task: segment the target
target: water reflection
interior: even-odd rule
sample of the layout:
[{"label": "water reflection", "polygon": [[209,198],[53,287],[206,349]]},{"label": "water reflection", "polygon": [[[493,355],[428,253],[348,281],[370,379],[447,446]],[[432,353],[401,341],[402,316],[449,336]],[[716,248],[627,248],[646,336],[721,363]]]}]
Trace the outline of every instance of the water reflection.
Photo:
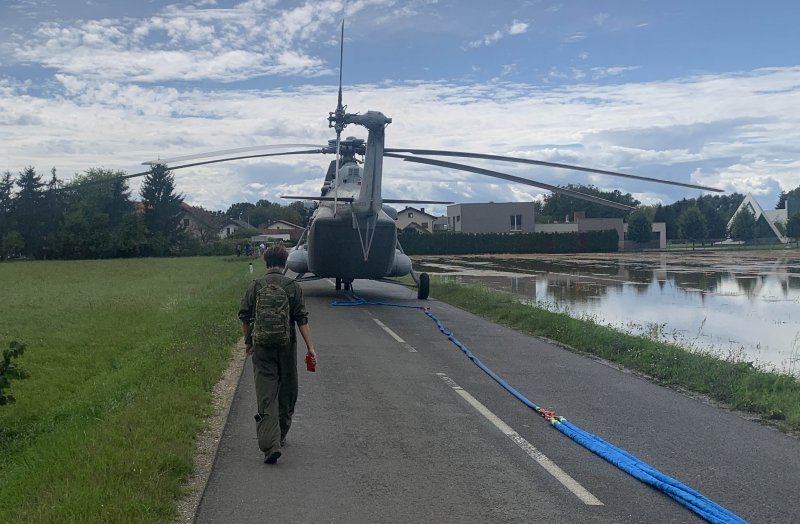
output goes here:
[{"label": "water reflection", "polygon": [[647,334],[691,348],[712,351],[722,356],[751,360],[763,366],[800,375],[800,252],[791,251],[790,255],[770,258],[770,252],[745,254],[687,253],[606,254],[590,255],[479,257],[426,257],[421,259],[423,270],[433,274],[445,275],[463,282],[478,283],[515,294],[524,300],[640,334]]}]

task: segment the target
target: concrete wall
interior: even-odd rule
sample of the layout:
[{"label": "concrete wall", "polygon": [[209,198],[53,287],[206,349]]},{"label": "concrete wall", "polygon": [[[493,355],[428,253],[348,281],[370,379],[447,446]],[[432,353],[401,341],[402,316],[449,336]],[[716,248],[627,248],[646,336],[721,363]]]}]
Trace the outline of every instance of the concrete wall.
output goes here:
[{"label": "concrete wall", "polygon": [[613,229],[617,230],[618,235],[620,239],[618,243],[619,249],[623,249],[624,245],[623,240],[624,236],[622,219],[607,219],[603,218],[595,219],[589,219],[578,217],[577,222],[552,224],[536,224],[535,232],[540,233],[560,233],[583,232],[608,230]]},{"label": "concrete wall", "polygon": [[578,231],[583,232],[616,229],[619,239],[618,244],[619,249],[624,249],[624,227],[626,227],[621,218],[601,218],[589,219],[583,218],[578,221]]},{"label": "concrete wall", "polygon": [[569,233],[578,231],[578,224],[573,222],[573,223],[544,224],[536,224],[535,228],[535,232],[540,233]]},{"label": "concrete wall", "polygon": [[[489,233],[534,232],[535,228],[534,202],[511,202],[509,203],[482,203],[460,204],[451,205],[447,207],[449,231],[468,233]],[[511,217],[515,215],[521,215],[521,226],[519,231],[512,231]]]},{"label": "concrete wall", "polygon": [[[666,233],[666,223],[662,222],[654,222],[652,225],[652,232],[654,237],[656,237],[650,244],[644,247],[652,248],[665,249],[667,244]],[[628,241],[632,245],[629,247],[640,247],[643,245]],[[627,234],[628,224],[624,223],[624,233]],[[624,244],[619,247],[624,250]]]}]

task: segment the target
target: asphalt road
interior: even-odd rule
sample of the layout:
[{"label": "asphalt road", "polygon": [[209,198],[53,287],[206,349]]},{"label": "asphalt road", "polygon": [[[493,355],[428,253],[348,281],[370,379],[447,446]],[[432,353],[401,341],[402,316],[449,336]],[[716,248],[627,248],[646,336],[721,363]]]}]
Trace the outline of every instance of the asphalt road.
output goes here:
[{"label": "asphalt road", "polygon": [[[693,514],[666,496],[629,476],[559,433],[480,370],[437,330],[436,325],[418,310],[378,306],[332,307],[331,303],[346,296],[326,280],[303,284],[319,361],[318,373],[300,372],[300,396],[289,441],[277,466],[265,465],[257,446],[254,423],[255,397],[249,360],[239,385],[212,472],[196,517],[196,522],[557,522],[702,522]],[[800,523],[800,441],[753,421],[540,340],[520,334],[431,299],[424,303],[486,364],[535,403],[554,410],[578,426],[605,439],[691,487],[750,522]],[[356,291],[365,298],[417,305],[414,292],[397,286],[356,281]],[[541,464],[549,458],[557,470]]]}]

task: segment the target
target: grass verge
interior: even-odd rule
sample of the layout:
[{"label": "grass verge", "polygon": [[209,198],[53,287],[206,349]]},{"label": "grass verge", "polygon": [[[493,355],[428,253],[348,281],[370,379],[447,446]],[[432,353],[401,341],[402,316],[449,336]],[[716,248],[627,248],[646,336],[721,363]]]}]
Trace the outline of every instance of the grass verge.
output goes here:
[{"label": "grass verge", "polygon": [[689,351],[678,346],[628,334],[590,321],[520,303],[508,294],[481,286],[462,284],[436,279],[434,290],[435,298],[521,332],[554,340],[572,349],[594,355],[647,375],[664,384],[678,386],[724,403],[733,408],[753,413],[785,430],[800,431],[800,381],[789,375],[759,370],[750,362],[724,360],[710,354]]},{"label": "grass verge", "polygon": [[181,494],[181,485],[191,472],[194,438],[211,412],[210,392],[227,364],[238,333],[237,305],[248,279],[246,260],[205,258],[62,261],[0,264],[0,289],[4,289],[0,309],[0,344],[12,339],[24,341],[28,347],[22,362],[31,377],[11,385],[17,404],[0,407],[0,522],[165,522],[175,518],[175,501]]}]

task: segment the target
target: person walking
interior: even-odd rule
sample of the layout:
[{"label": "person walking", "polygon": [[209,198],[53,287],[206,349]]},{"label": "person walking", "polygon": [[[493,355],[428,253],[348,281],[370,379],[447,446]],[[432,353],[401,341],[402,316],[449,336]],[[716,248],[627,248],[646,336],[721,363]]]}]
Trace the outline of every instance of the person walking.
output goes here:
[{"label": "person walking", "polygon": [[277,244],[266,249],[263,256],[266,266],[266,275],[251,282],[241,300],[238,317],[241,321],[247,355],[252,357],[258,411],[255,415],[259,448],[264,452],[264,463],[275,464],[282,453],[291,424],[298,393],[297,357],[295,324],[307,347],[307,359],[316,367],[317,356],[312,339],[301,287],[293,280],[283,275],[288,253],[283,245]]}]

